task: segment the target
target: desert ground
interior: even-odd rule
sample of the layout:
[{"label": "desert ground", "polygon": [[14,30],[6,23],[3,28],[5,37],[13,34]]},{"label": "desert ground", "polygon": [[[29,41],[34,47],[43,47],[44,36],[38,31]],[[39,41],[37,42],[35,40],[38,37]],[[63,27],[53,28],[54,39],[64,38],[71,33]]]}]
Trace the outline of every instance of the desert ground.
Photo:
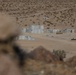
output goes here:
[{"label": "desert ground", "polygon": [[21,46],[26,52],[30,52],[31,51],[39,46],[43,46],[45,48],[50,51],[57,50],[65,50],[65,51],[67,54],[66,58],[69,58],[76,55],[76,40],[71,40],[71,39],[76,37],[76,33],[71,34],[71,33],[57,34],[46,34],[48,33],[42,34],[35,34],[29,33],[25,33],[25,35],[31,36],[36,39],[34,40],[18,40],[18,42]]},{"label": "desert ground", "polygon": [[[2,44],[2,45],[0,44],[0,56],[3,56],[1,57],[0,61],[3,62],[2,64],[0,63],[1,68],[0,75],[4,75],[5,74],[6,75],[7,69],[8,71],[9,72],[13,75],[13,73],[17,73],[15,74],[18,75],[20,74],[21,71],[21,75],[76,75],[76,5],[76,0],[0,0],[0,12],[2,12],[10,15],[11,16],[15,17],[17,23],[16,25],[18,24],[22,28],[26,29],[26,32],[22,33],[21,34],[21,35],[26,36],[32,37],[35,40],[22,39],[18,39],[15,37],[17,40],[15,41],[13,40],[14,43],[13,46],[11,46],[12,44],[12,39],[10,44],[10,39],[9,37],[5,38],[7,40],[0,40],[0,41]],[[34,27],[34,33],[29,32],[31,29],[28,28],[32,26],[33,25],[37,26],[35,25],[43,26],[44,28],[44,32],[39,34],[35,34],[36,29],[39,30],[37,28],[35,29]],[[65,61],[63,60],[58,59],[58,57],[60,58],[64,58],[63,56],[63,52],[61,55],[61,52],[58,56],[55,54],[51,52],[54,50],[63,50],[66,52],[66,56]],[[48,31],[52,29],[59,29],[64,33],[60,34],[52,33]],[[75,32],[73,34],[72,31],[68,32],[68,28],[69,29],[75,30]],[[16,52],[11,53],[10,48]],[[8,29],[4,29],[5,33],[9,30]],[[18,64],[22,62],[23,65],[21,66]],[[4,20],[1,19],[2,21],[0,25],[1,25],[3,21],[4,24]],[[11,28],[9,32],[11,36]],[[18,47],[14,46],[15,45],[16,42]],[[9,43],[5,45],[6,42],[8,42]],[[8,70],[6,67],[8,66],[9,69]],[[13,28],[14,26],[12,26],[10,27]],[[4,54],[2,55],[1,54],[2,52]],[[12,60],[16,60],[17,61],[12,61]],[[3,72],[2,68],[3,69],[5,70]],[[18,71],[16,70],[18,67]],[[3,74],[1,74],[1,70],[2,72]],[[48,61],[49,63],[45,62]],[[2,36],[1,34],[0,38]],[[54,60],[57,59],[57,61]],[[7,74],[7,75],[11,75],[9,74]],[[3,30],[2,27],[1,29]],[[15,32],[18,30],[14,31]],[[14,57],[13,59],[11,58]],[[15,58],[17,57],[18,59]],[[15,62],[18,61],[17,63]],[[6,28],[8,28],[7,26]],[[67,29],[67,33],[66,31]],[[41,46],[41,50],[40,48]],[[8,49],[9,51],[7,51]],[[40,58],[40,62],[39,60]],[[5,63],[5,67],[4,65]],[[3,68],[4,66],[5,68]],[[18,72],[19,74],[17,74]],[[30,30],[27,30],[28,29]],[[40,30],[39,31],[40,33]],[[8,54],[5,54],[6,53]]]}]

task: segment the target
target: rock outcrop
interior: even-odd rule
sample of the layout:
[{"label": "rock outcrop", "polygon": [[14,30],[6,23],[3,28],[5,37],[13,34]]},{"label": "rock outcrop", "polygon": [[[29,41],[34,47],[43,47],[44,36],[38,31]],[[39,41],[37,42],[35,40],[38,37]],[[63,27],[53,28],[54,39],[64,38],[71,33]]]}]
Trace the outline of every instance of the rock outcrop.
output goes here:
[{"label": "rock outcrop", "polygon": [[32,59],[39,61],[48,62],[48,63],[53,62],[59,61],[58,57],[54,55],[52,54],[54,53],[52,53],[43,47],[41,46],[38,47],[29,53],[29,57]]}]

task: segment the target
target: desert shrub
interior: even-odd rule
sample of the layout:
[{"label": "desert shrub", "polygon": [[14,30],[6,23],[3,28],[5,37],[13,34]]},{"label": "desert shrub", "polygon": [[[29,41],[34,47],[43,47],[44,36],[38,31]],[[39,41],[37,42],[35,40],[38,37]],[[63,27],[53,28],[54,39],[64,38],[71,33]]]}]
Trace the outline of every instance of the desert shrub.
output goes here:
[{"label": "desert shrub", "polygon": [[66,52],[63,50],[53,50],[53,54],[57,56],[60,60],[60,61],[64,61],[63,60],[66,56]]}]

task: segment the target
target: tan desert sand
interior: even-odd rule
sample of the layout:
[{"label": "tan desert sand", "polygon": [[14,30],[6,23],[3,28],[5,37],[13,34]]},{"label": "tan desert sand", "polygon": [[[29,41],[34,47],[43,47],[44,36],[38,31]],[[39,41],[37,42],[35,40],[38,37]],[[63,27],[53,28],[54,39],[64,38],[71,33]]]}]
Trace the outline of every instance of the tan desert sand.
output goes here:
[{"label": "tan desert sand", "polygon": [[25,50],[25,51],[29,52],[34,49],[38,47],[38,46],[42,46],[46,48],[47,50],[52,51],[55,49],[56,50],[65,50],[67,54],[67,57],[66,58],[72,57],[72,56],[76,55],[76,40],[71,40],[71,38],[75,38],[76,36],[76,34],[57,34],[59,35],[55,34],[40,34],[42,35],[38,34],[39,35],[35,34],[26,33],[26,35],[29,35],[36,39],[36,40],[31,41],[33,40],[29,41],[30,40],[20,40],[18,41],[20,44]]},{"label": "tan desert sand", "polygon": [[[53,51],[54,50],[63,50],[67,53],[66,54],[65,62],[58,62],[60,61],[53,63],[46,64],[43,62],[38,62],[29,58],[25,59],[22,59],[22,57],[21,57],[19,52],[18,57],[18,58],[23,60],[24,60],[23,63],[24,63],[22,67],[23,68],[21,68],[16,67],[22,60],[18,61],[17,65],[15,66],[15,61],[14,62],[8,58],[3,56],[3,54],[0,61],[4,62],[1,66],[5,69],[10,68],[10,72],[13,74],[13,71],[18,73],[21,72],[18,70],[22,69],[24,75],[76,75],[76,57],[76,0],[0,0],[0,12],[3,12],[12,16],[16,19],[17,25],[19,25],[24,28],[26,28],[30,26],[31,25],[42,25],[44,26],[44,30],[45,32],[40,34],[28,33],[26,32],[20,35],[24,35],[33,37],[36,40],[19,40],[15,41],[20,48],[23,48],[20,50],[23,50],[28,53],[34,50],[38,47],[41,46],[47,50],[49,50],[49,53]],[[62,33],[64,34],[47,33],[47,31],[50,29],[74,29],[75,31],[75,33]],[[0,35],[1,38],[4,39],[12,34],[15,34],[16,36],[16,30],[13,30],[13,27],[15,26],[10,27],[10,30],[7,29],[9,29],[9,25],[8,27],[3,26],[2,24],[3,28],[5,27],[4,32],[2,28],[0,30],[5,33],[1,33],[5,35],[2,36]],[[9,51],[7,55],[10,56],[10,51],[13,57],[15,55],[13,54],[18,55],[14,53],[9,50],[12,50],[12,48],[11,44],[9,44],[5,45],[1,44],[0,47],[2,48],[1,51],[6,48]],[[0,23],[7,24],[7,22],[6,23],[1,19],[0,18]],[[5,66],[8,66],[7,68],[5,67],[4,66],[5,63]],[[3,70],[1,70],[3,74],[4,74]],[[6,40],[2,40],[1,42],[5,41]],[[10,65],[11,65],[13,66],[10,67]],[[9,19],[5,20],[7,21]],[[11,20],[11,19],[9,20],[10,22]],[[7,45],[8,45],[10,46],[8,47]],[[16,70],[13,68],[16,68]],[[12,25],[14,22],[11,24]],[[6,33],[7,31],[7,35]],[[14,59],[16,59],[15,57]],[[67,62],[67,58],[68,60]],[[47,55],[46,56],[47,58]],[[8,62],[8,65],[7,64]]]}]

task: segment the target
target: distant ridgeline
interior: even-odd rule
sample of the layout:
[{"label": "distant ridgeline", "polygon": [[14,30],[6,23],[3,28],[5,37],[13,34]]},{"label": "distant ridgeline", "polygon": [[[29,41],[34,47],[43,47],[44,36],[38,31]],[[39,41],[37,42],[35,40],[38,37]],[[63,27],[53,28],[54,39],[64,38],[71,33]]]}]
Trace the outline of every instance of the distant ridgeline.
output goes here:
[{"label": "distant ridgeline", "polygon": [[19,24],[26,27],[29,25],[34,25],[32,24],[37,25],[44,25],[44,28],[47,30],[52,29],[50,28],[57,29],[55,28],[59,29],[63,29],[70,28],[74,29],[76,27],[75,23],[76,25],[76,3],[75,5],[76,1],[74,0],[66,0],[68,1],[64,0],[0,0],[0,12],[4,12],[10,14],[8,15],[12,15],[15,16]]}]

